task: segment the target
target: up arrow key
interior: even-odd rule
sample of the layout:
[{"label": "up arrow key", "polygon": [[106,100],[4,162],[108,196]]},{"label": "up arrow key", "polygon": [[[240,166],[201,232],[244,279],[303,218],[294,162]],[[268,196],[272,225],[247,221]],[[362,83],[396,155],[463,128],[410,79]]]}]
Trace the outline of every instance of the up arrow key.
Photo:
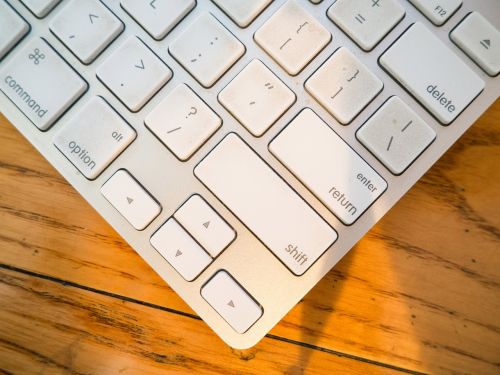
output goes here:
[{"label": "up arrow key", "polygon": [[175,256],[176,257],[181,256],[183,253],[179,250],[177,250]]}]

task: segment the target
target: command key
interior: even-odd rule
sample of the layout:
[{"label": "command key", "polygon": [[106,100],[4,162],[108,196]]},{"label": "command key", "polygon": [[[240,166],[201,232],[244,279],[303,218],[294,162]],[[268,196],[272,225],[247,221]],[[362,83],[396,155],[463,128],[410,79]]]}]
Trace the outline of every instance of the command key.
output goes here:
[{"label": "command key", "polygon": [[49,45],[46,41],[40,38],[35,38],[28,43],[0,69],[0,89],[28,118],[36,126],[41,130],[48,130],[55,122],[87,89],[88,85]]}]

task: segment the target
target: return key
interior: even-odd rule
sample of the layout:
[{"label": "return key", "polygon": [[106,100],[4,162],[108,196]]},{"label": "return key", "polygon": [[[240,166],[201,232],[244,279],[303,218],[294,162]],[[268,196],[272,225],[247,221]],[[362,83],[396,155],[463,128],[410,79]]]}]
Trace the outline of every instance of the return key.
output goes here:
[{"label": "return key", "polygon": [[272,153],[300,180],[346,225],[351,225],[382,195],[387,188],[387,182],[374,170],[318,116],[311,109],[306,108],[270,143],[269,148]]}]

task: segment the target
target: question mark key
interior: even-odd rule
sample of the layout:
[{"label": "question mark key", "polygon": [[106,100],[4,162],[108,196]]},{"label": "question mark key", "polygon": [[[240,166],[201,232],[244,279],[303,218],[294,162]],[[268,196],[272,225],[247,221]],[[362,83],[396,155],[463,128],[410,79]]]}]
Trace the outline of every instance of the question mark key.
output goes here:
[{"label": "question mark key", "polygon": [[145,119],[146,127],[179,159],[186,162],[213,134],[222,125],[222,121],[218,115],[206,104],[185,84],[180,84],[171,91],[152,111]]}]

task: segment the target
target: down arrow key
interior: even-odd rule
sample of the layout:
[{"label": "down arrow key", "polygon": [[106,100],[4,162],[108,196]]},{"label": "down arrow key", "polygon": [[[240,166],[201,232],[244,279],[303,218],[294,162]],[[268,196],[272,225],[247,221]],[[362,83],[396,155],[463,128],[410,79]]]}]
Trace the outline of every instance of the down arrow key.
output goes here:
[{"label": "down arrow key", "polygon": [[164,225],[160,227],[150,239],[150,243],[171,266],[187,281],[193,281],[213,260],[191,236],[174,218],[170,218]]}]

